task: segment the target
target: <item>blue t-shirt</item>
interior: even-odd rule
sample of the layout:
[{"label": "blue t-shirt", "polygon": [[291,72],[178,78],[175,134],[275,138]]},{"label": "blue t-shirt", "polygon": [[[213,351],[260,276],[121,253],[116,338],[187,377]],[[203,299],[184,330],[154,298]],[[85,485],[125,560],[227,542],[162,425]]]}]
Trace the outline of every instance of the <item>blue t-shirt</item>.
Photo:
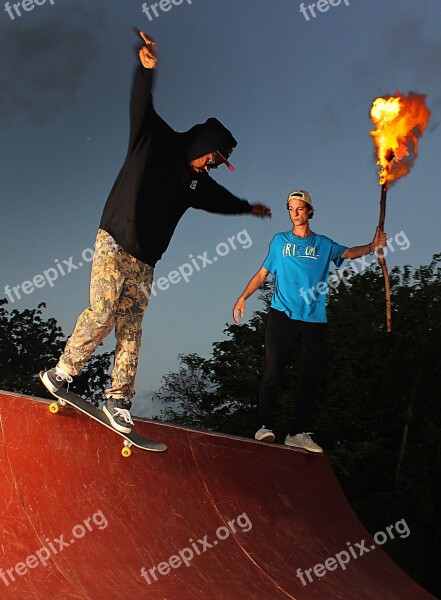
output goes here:
[{"label": "blue t-shirt", "polygon": [[271,303],[272,307],[287,314],[289,318],[303,321],[323,323],[327,322],[326,307],[326,294],[330,263],[334,263],[337,268],[345,261],[340,257],[348,247],[338,244],[326,236],[312,232],[308,238],[302,238],[294,235],[291,231],[276,233],[270,244],[269,253],[262,266],[275,276],[275,285]]}]

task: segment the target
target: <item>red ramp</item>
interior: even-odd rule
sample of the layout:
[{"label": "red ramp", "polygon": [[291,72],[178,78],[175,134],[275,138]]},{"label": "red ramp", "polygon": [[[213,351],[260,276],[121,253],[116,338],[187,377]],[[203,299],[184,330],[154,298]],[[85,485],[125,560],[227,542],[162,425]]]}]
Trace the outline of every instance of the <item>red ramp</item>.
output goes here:
[{"label": "red ramp", "polygon": [[[417,585],[384,554],[357,519],[342,492],[326,457],[238,438],[194,431],[140,420],[135,426],[145,436],[165,442],[170,450],[162,454],[146,453],[134,448],[130,459],[121,457],[122,440],[86,416],[67,408],[52,416],[46,401],[0,392],[1,543],[0,560],[0,598],[18,600],[122,600],[128,598],[159,600],[288,600],[428,600],[434,597]],[[304,584],[296,574],[302,569]]]}]

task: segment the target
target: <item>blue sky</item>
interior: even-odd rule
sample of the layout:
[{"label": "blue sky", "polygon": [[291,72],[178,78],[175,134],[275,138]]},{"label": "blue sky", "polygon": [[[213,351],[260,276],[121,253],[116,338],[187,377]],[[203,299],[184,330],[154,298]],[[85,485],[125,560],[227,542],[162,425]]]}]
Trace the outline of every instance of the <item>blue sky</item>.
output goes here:
[{"label": "blue sky", "polygon": [[[240,197],[272,206],[273,220],[259,220],[250,216],[228,217],[189,210],[180,223],[171,244],[156,270],[156,280],[203,254],[214,259],[217,245],[240,233],[248,248],[237,244],[216,261],[153,297],[144,320],[144,335],[137,381],[137,413],[151,414],[149,394],[160,386],[162,374],[178,369],[178,354],[195,352],[208,357],[213,342],[221,339],[236,299],[263,261],[274,233],[291,228],[284,204],[288,192],[299,186],[310,191],[316,207],[313,229],[349,246],[370,242],[378,219],[379,190],[370,134],[369,108],[375,97],[400,91],[425,93],[432,113],[430,125],[420,143],[420,155],[412,172],[389,190],[386,230],[391,236],[403,230],[410,243],[408,250],[397,250],[387,258],[389,265],[425,265],[441,247],[439,231],[441,68],[441,6],[438,0],[352,0],[305,19],[297,1],[215,0],[185,0],[149,20],[138,0],[121,3],[50,0],[12,19],[5,10],[0,10],[0,101],[1,143],[0,298],[6,286],[16,286],[60,265],[84,265],[14,301],[10,308],[22,309],[47,302],[46,317],[54,316],[68,336],[80,312],[87,307],[90,265],[81,254],[92,247],[104,203],[125,156],[128,138],[128,107],[135,56],[133,26],[143,29],[158,43],[159,63],[155,90],[155,109],[174,129],[183,131],[213,115],[224,122],[239,142],[232,159],[236,172],[220,169],[212,176]],[[248,302],[248,317],[258,305],[257,296]],[[114,339],[110,335],[103,349],[113,349]]]}]

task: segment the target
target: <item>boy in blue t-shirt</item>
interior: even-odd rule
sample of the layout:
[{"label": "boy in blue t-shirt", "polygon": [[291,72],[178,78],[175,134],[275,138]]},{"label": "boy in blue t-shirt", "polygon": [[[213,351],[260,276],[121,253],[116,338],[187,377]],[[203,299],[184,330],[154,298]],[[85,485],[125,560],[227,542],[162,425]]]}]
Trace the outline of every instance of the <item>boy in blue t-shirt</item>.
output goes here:
[{"label": "boy in blue t-shirt", "polygon": [[326,368],[327,344],[326,290],[331,261],[339,268],[345,259],[355,259],[386,245],[386,234],[377,228],[373,241],[369,244],[350,248],[338,244],[326,236],[314,233],[308,223],[315,213],[310,193],[302,190],[295,190],[288,195],[287,206],[293,227],[290,231],[277,233],[271,242],[269,252],[261,268],[252,278],[233,309],[234,321],[239,324],[239,318],[244,316],[246,301],[263,283],[270,272],[276,277],[265,335],[265,370],[259,394],[259,423],[266,423],[255,434],[255,439],[272,442],[275,438],[272,428],[272,415],[283,370],[287,363],[294,345],[299,344],[303,362],[301,379],[296,400],[294,416],[285,440],[286,445],[303,448],[315,452],[323,452],[322,448],[312,440],[307,432],[315,399]]}]

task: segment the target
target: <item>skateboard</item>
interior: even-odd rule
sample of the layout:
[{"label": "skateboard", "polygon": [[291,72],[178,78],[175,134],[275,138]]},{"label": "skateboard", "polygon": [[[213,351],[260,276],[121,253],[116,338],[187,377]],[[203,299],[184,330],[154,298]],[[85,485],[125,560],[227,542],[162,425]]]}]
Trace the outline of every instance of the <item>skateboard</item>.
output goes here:
[{"label": "skateboard", "polygon": [[124,446],[122,450],[122,457],[128,457],[131,455],[131,445],[135,446],[143,450],[153,452],[166,452],[167,446],[161,442],[148,439],[143,437],[133,430],[129,433],[120,432],[113,427],[108,420],[104,412],[73,392],[63,387],[58,390],[56,394],[52,394],[57,398],[57,402],[50,403],[49,409],[51,413],[56,414],[62,406],[69,405],[86,414],[115,433],[124,438]]}]

